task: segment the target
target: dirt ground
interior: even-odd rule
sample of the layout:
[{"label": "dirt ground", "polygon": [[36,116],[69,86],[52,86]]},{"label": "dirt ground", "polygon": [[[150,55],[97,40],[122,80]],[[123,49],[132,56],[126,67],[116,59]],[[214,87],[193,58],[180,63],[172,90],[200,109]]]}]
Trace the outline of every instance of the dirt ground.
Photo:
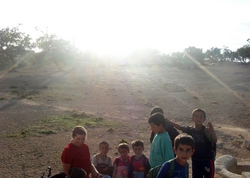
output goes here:
[{"label": "dirt ground", "polygon": [[213,123],[218,138],[217,151],[217,157],[227,154],[234,156],[239,161],[250,161],[250,151],[243,147],[245,141],[250,141],[250,91],[250,66],[236,63],[225,63],[221,66],[217,65],[209,65],[192,69],[181,68],[168,65],[125,65],[103,64],[96,62],[82,62],[72,67],[64,67],[64,71],[59,71],[53,66],[40,67],[32,66],[27,66],[23,68],[18,68],[16,72],[0,72],[0,174],[0,178],[14,178],[39,177],[45,171],[47,166],[52,166],[52,174],[58,173],[62,168],[60,157],[63,148],[70,140],[71,132],[62,130],[55,134],[40,137],[12,138],[3,136],[35,125],[48,116],[65,115],[73,111],[88,113],[114,122],[118,122],[120,126],[113,133],[107,132],[105,127],[86,127],[88,131],[88,143],[92,155],[98,151],[98,143],[106,139],[110,144],[111,148],[109,155],[114,159],[117,155],[117,145],[122,138],[130,142],[135,139],[142,139],[145,143],[145,153],[148,157],[150,145],[149,140],[150,128],[147,122],[151,108],[157,105],[163,108],[166,117],[180,124],[193,125],[190,119],[192,110],[198,107],[204,108],[207,113],[207,120]]}]

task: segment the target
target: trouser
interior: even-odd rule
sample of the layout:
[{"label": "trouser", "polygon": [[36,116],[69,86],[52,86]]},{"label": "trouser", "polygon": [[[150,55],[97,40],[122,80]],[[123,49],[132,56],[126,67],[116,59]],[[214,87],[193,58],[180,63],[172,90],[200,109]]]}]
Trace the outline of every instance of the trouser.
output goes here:
[{"label": "trouser", "polygon": [[192,178],[214,178],[214,174],[215,172],[214,168],[215,168],[214,164],[214,160],[204,160],[200,161],[196,160],[192,160]]}]

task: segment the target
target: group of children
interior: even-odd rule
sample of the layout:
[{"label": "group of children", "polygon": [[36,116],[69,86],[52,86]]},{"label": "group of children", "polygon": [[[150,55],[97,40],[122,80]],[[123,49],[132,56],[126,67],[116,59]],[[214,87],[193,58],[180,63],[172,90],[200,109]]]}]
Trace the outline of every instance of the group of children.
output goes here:
[{"label": "group of children", "polygon": [[[217,140],[215,132],[211,123],[209,121],[206,128],[204,124],[206,118],[206,114],[204,110],[199,108],[194,110],[191,118],[194,123],[194,126],[181,126],[165,118],[163,114],[163,110],[159,107],[154,107],[151,111],[151,115],[148,120],[152,131],[150,140],[151,142],[149,158],[148,158],[143,154],[144,148],[144,144],[142,140],[134,140],[132,143],[132,148],[135,155],[129,156],[129,145],[126,143],[119,143],[118,148],[119,156],[112,162],[111,158],[107,155],[109,149],[109,145],[106,141],[99,144],[99,153],[93,156],[92,161],[93,164],[101,174],[109,175],[113,178],[167,178],[165,177],[173,178],[187,178],[189,175],[189,166],[187,162],[190,157],[192,157],[192,178],[214,178],[214,169],[215,147]],[[176,129],[180,130],[184,133],[179,134]]]}]

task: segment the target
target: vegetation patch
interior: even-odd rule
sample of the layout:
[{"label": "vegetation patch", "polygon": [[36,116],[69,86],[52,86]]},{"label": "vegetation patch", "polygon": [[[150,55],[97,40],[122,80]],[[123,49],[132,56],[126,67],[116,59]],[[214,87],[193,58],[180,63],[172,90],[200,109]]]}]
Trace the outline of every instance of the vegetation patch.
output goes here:
[{"label": "vegetation patch", "polygon": [[59,116],[54,116],[47,118],[44,119],[36,125],[30,127],[26,129],[20,130],[20,131],[0,136],[1,137],[11,137],[15,138],[34,137],[39,137],[43,135],[46,135],[55,134],[59,131],[68,131],[70,130],[77,125],[79,125],[83,126],[87,128],[92,127],[100,127],[104,126],[109,128],[109,130],[113,130],[113,127],[115,127],[116,123],[108,121],[101,117],[95,117],[91,115],[88,115],[83,112],[84,113],[73,113],[69,115]]}]

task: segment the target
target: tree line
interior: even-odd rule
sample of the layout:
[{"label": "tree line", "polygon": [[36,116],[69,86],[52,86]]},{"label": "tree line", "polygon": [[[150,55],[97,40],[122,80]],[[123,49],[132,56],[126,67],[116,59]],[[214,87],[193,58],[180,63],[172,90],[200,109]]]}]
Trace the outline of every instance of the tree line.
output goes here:
[{"label": "tree line", "polygon": [[[34,63],[42,63],[45,61],[49,61],[54,63],[60,70],[60,63],[66,63],[76,58],[87,57],[92,55],[86,54],[91,52],[83,52],[79,50],[73,45],[69,41],[59,38],[54,34],[49,34],[38,29],[41,33],[41,36],[34,41],[30,36],[30,35],[20,31],[19,25],[11,28],[9,27],[0,29],[0,68],[6,68],[12,66],[16,66],[25,60],[30,59]],[[221,48],[213,47],[204,52],[203,53],[203,49],[191,46],[187,48],[182,52],[174,52],[170,54],[162,54],[157,50],[153,49],[149,49],[142,51],[135,51],[131,54],[134,58],[139,56],[145,60],[149,58],[156,58],[157,56],[162,59],[170,60],[175,63],[186,65],[190,65],[190,63],[194,63],[204,64],[204,61],[208,60],[214,62],[218,62],[223,63],[223,61],[240,62],[244,64],[248,63],[250,59],[250,39],[248,39],[247,44],[239,48],[235,51],[228,49],[228,47]]]}]

